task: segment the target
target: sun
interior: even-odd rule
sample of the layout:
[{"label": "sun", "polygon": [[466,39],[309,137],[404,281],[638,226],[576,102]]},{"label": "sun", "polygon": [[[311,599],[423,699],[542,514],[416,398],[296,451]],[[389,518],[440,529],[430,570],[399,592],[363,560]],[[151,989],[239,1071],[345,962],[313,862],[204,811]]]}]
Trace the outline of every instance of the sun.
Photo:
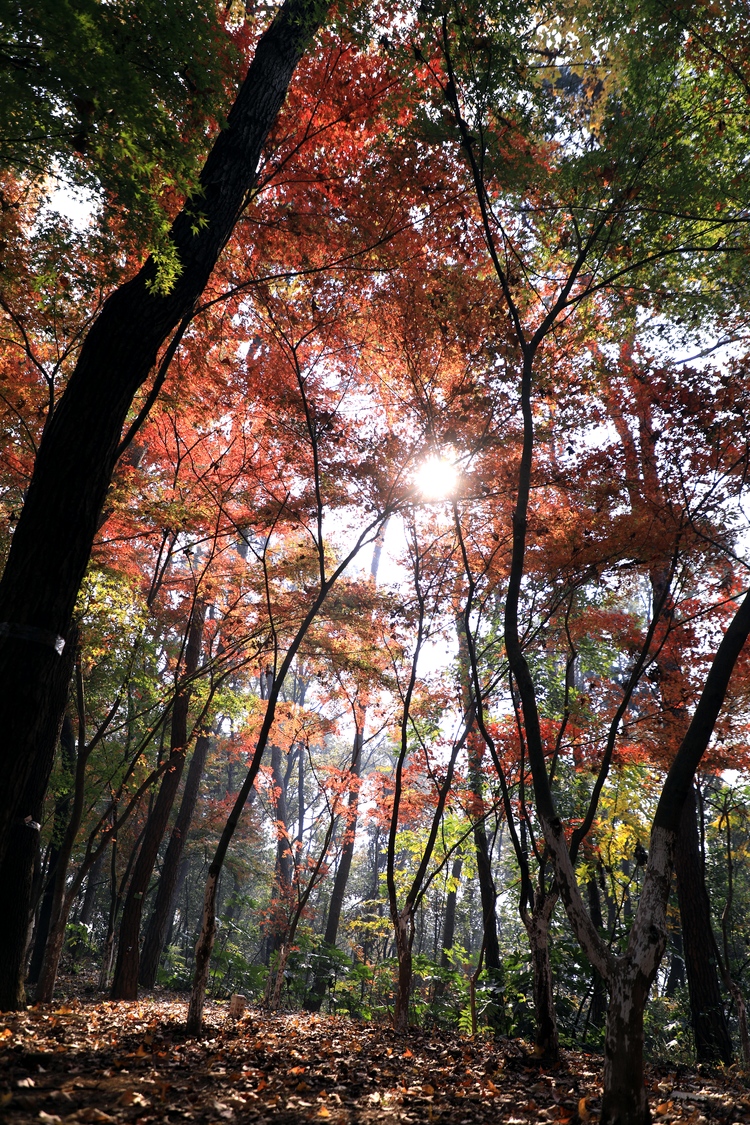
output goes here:
[{"label": "sun", "polygon": [[418,468],[414,477],[414,484],[417,491],[424,500],[435,501],[450,499],[453,495],[457,487],[459,475],[456,465],[446,458],[435,455],[425,460]]}]

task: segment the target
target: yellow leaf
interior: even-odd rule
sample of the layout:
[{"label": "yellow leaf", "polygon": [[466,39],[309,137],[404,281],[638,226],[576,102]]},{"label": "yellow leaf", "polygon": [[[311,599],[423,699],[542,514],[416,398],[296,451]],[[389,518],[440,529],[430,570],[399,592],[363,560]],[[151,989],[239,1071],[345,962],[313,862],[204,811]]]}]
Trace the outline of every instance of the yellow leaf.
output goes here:
[{"label": "yellow leaf", "polygon": [[588,1110],[586,1097],[579,1098],[578,1107],[578,1114],[582,1122],[588,1122],[591,1117],[590,1111]]}]

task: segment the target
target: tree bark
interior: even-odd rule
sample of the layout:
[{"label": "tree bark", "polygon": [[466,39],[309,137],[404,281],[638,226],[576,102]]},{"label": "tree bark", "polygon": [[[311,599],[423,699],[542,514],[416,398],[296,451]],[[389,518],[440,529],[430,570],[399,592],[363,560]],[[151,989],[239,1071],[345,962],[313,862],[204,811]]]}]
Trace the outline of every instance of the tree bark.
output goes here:
[{"label": "tree bark", "polygon": [[719,983],[719,975],[712,932],[712,921],[699,842],[695,789],[691,788],[683,808],[675,857],[675,866],[691,1015],[697,1058],[699,1062],[731,1064],[732,1046]]},{"label": "tree bark", "polygon": [[[341,853],[330,898],[323,942],[324,950],[335,950],[341,915],[353,857],[356,838],[361,769],[361,761],[367,713],[367,705],[362,705],[357,695],[353,703],[353,713],[355,730],[350,770],[350,778],[347,800],[347,817]],[[312,989],[305,1002],[305,1010],[319,1012],[325,994],[329,975],[324,961],[316,974]],[[374,544],[370,567],[370,579],[374,587],[377,581],[385,535],[389,521],[388,517],[380,527]]]},{"label": "tree bark", "polygon": [[[531,393],[533,361],[538,338],[525,345],[521,393],[524,433],[513,521],[513,547],[506,602],[504,635],[509,663],[519,693],[538,814],[555,869],[556,882],[572,926],[591,963],[607,980],[610,992],[601,1125],[645,1125],[650,1118],[643,1082],[643,1009],[665,947],[668,931],[666,909],[671,883],[676,842],[683,807],[692,787],[694,775],[709,744],[735,664],[750,632],[750,595],[746,595],[731,621],[718,648],[688,728],[679,745],[662,788],[653,823],[648,860],[643,887],[624,955],[615,958],[600,936],[584,906],[571,854],[550,786],[533,677],[522,648],[518,614],[523,577],[534,446],[534,424]],[[608,772],[605,758],[593,795],[599,792]],[[592,820],[595,804],[593,800],[580,831]]]},{"label": "tree bark", "polygon": [[407,908],[393,919],[398,969],[398,979],[394,1012],[394,1031],[403,1034],[408,1031],[412,976],[413,971],[412,946],[414,933],[413,920],[409,903]]},{"label": "tree bark", "polygon": [[209,735],[199,734],[189,768],[180,808],[170,838],[163,862],[154,905],[147,928],[140,960],[139,980],[144,987],[153,989],[176,895],[183,852],[196,806],[198,794],[210,743]]},{"label": "tree bark", "polygon": [[282,764],[282,756],[280,746],[271,745],[271,771],[274,789],[273,800],[277,841],[275,867],[269,915],[269,926],[266,944],[266,963],[270,962],[271,955],[280,952],[285,940],[293,881],[294,868],[289,835],[288,814],[286,796],[286,781]]},{"label": "tree bark", "polygon": [[201,600],[193,603],[185,650],[184,673],[187,678],[187,685],[177,691],[173,703],[169,764],[162,780],[156,800],[147,821],[144,837],[124,904],[118,943],[118,952],[112,990],[112,999],[129,1000],[137,999],[138,989],[140,928],[144,899],[181,779],[188,743],[188,715],[191,692],[191,680],[198,668],[205,616],[205,606]]},{"label": "tree bark", "polygon": [[559,1058],[559,1040],[556,1016],[553,979],[549,953],[549,935],[550,921],[558,895],[548,892],[544,894],[537,891],[533,910],[524,912],[523,919],[530,944],[532,967],[533,993],[536,1025],[535,1032],[535,1055],[549,1062],[557,1062]]},{"label": "tree bark", "polygon": [[449,954],[454,944],[458,882],[460,878],[463,864],[463,857],[459,854],[454,860],[451,872],[451,879],[453,884],[447,895],[443,925],[441,947],[440,964],[442,968],[448,968],[450,964]]},{"label": "tree bark", "polygon": [[44,787],[37,778],[32,777],[24,794],[24,807],[29,809],[28,822],[21,821],[14,825],[10,837],[10,849],[0,869],[0,903],[14,903],[14,909],[6,912],[0,932],[0,1011],[18,1010],[25,1007],[26,1001],[24,982],[27,944],[29,940],[32,910],[32,894],[34,863],[39,847],[39,823],[42,814]]},{"label": "tree bark", "polygon": [[610,1002],[605,1036],[604,1087],[600,1125],[648,1125],[651,1119],[644,1081],[643,1059],[644,1011],[650,983],[642,973],[629,971],[627,962],[621,962],[609,978]]},{"label": "tree bark", "polygon": [[[60,795],[56,800],[51,843],[45,885],[41,903],[27,979],[27,983],[34,984],[38,981],[52,919],[57,871],[62,854],[63,839],[70,819],[72,794],[68,791]],[[62,758],[66,773],[74,776],[76,759],[76,741],[70,714],[66,711],[64,717],[60,737]],[[67,864],[69,856],[65,856],[63,861]]]},{"label": "tree bark", "polygon": [[[335,876],[329,904],[325,931],[323,939],[323,958],[328,951],[335,950],[340,921],[354,852],[356,833],[363,733],[362,728],[358,725],[355,729],[353,749],[351,763],[346,822],[339,861]],[[329,976],[328,968],[324,959],[316,973],[311,991],[305,1001],[305,1009],[314,1012],[319,1011],[325,994]]]},{"label": "tree bark", "polygon": [[[700,846],[694,788],[683,808],[675,859],[685,970],[687,977],[696,1053],[699,1062],[722,1062],[729,1065],[732,1055],[732,1046],[723,1005],[713,942],[710,906]],[[659,514],[667,509],[655,449],[656,437],[651,400],[641,394],[637,399],[638,446],[618,404],[612,404],[613,417],[626,454],[631,502],[634,510],[644,509],[650,501]],[[679,740],[689,721],[685,701],[687,695],[684,671],[677,655],[665,649],[656,660],[663,725],[668,741]],[[670,590],[670,546],[667,538],[665,557],[652,562],[649,573],[654,611],[668,630],[674,623],[674,607]],[[626,898],[626,912],[631,905]]]},{"label": "tree bark", "polygon": [[150,257],[137,275],[110,295],[84,340],[77,365],[41,441],[31,481],[0,584],[0,729],[4,730],[0,766],[4,784],[0,796],[0,863],[5,855],[14,823],[25,816],[21,803],[31,775],[48,781],[67,693],[68,676],[59,652],[68,629],[121,443],[122,430],[134,396],[153,370],[160,349],[180,323],[186,324],[255,185],[261,149],[283,103],[293,71],[326,14],[325,0],[286,0],[257,45],[251,66],[201,172],[199,187],[174,220],[170,235],[181,269],[168,293],[160,289],[157,265]]},{"label": "tree bark", "polygon": [[[0,1010],[16,1010],[26,1005],[24,981],[32,912],[32,896],[34,867],[39,847],[39,834],[48,776],[42,772],[30,776],[24,788],[20,805],[21,815],[12,823],[9,835],[9,850],[0,865],[0,898],[5,912],[3,924],[0,928]],[[58,689],[65,694],[59,701],[59,725],[55,733],[55,742],[59,737],[77,645],[77,629],[74,624],[70,630],[65,648],[59,659]]]}]

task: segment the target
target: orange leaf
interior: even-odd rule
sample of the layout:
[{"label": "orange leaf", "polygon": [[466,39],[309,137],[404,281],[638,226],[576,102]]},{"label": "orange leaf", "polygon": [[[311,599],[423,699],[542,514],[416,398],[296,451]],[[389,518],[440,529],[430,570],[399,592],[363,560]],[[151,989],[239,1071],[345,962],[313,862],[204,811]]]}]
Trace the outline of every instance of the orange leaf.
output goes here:
[{"label": "orange leaf", "polygon": [[578,1114],[582,1122],[588,1122],[591,1117],[590,1111],[588,1110],[586,1097],[579,1098],[578,1107]]},{"label": "orange leaf", "polygon": [[414,1057],[413,1053],[408,1047],[403,1053],[402,1057],[405,1058],[410,1058]]}]

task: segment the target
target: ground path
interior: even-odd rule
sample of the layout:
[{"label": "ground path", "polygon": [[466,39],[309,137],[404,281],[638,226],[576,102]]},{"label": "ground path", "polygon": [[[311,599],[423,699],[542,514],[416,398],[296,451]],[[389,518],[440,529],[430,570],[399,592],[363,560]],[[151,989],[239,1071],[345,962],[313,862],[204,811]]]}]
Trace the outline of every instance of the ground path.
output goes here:
[{"label": "ground path", "polygon": [[[542,1067],[522,1044],[510,1040],[468,1039],[444,1032],[412,1032],[408,1038],[396,1036],[390,1028],[336,1017],[295,1014],[268,1015],[251,1009],[238,1020],[230,1019],[227,1004],[208,1004],[205,1033],[199,1040],[184,1035],[185,1002],[148,998],[138,1003],[72,1002],[0,1015],[0,1120],[17,1125],[146,1125],[164,1123],[300,1125],[327,1120],[329,1125],[526,1125],[546,1122],[573,1125],[597,1122],[602,1062],[597,1056],[569,1050],[558,1067]],[[750,1124],[750,1088],[739,1073],[705,1075],[688,1070],[651,1067],[647,1076],[655,1121],[713,1125]]]}]

